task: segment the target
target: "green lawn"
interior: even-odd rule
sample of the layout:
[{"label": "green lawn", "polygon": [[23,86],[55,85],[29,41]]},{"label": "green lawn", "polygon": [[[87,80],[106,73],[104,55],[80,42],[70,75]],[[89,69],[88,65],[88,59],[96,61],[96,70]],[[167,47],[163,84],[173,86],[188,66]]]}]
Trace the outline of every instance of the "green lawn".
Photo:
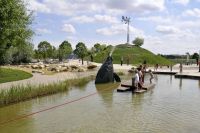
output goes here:
[{"label": "green lawn", "polygon": [[[153,53],[143,48],[139,47],[136,47],[134,46],[130,48],[124,47],[116,47],[114,51],[112,56],[113,58],[113,63],[118,64],[120,64],[121,57],[123,56],[124,63],[128,62],[127,61],[127,58],[129,58],[129,64],[133,64],[137,65],[138,64],[142,64],[146,59],[147,64],[151,65],[158,64],[163,65],[167,65],[174,64],[169,60],[167,60],[167,59]],[[95,61],[98,62],[102,62],[103,58],[106,58],[108,54],[105,51],[102,55],[102,53],[98,53],[94,58]]]},{"label": "green lawn", "polygon": [[12,81],[16,81],[29,78],[32,77],[32,74],[26,72],[21,70],[12,69],[6,68],[0,68],[0,83],[10,82]]}]

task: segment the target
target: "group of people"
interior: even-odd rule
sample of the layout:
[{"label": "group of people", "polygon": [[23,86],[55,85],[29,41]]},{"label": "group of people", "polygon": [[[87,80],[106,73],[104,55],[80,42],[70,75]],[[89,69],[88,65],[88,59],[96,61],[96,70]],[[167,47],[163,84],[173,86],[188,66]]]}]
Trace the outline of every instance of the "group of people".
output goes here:
[{"label": "group of people", "polygon": [[[132,82],[133,86],[137,89],[136,90],[142,89],[142,87],[144,83],[144,79],[146,71],[146,65],[141,65],[135,70],[135,74],[132,80]],[[154,76],[151,70],[151,69],[148,71],[150,75],[150,80],[149,78],[150,82],[151,84],[152,82],[152,78],[153,80]]]}]

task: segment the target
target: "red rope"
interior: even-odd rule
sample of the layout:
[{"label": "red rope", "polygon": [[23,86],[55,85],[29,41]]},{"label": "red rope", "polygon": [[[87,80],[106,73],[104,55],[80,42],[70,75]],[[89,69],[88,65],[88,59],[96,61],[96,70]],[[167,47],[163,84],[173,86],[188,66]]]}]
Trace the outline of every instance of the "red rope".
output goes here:
[{"label": "red rope", "polygon": [[98,93],[96,92],[94,93],[93,93],[83,97],[70,101],[66,102],[65,103],[50,107],[39,111],[35,112],[25,115],[17,117],[13,119],[8,120],[0,123],[0,126],[2,126],[12,122],[20,120],[36,114],[47,111],[52,109],[66,105],[72,103],[79,101],[83,99],[85,99]]},{"label": "red rope", "polygon": [[[93,92],[95,93],[92,93],[88,95],[84,96],[74,100],[68,101],[64,103],[54,106],[48,108],[35,112],[25,115],[20,116],[6,121],[0,123],[0,127],[9,123],[17,121],[31,116],[37,114],[44,112],[49,110],[54,109],[58,107],[59,107],[72,103],[85,99],[89,97],[97,94],[97,92]],[[104,89],[101,90],[103,91],[107,90],[113,87],[114,86],[116,85],[114,85],[108,88]]]}]

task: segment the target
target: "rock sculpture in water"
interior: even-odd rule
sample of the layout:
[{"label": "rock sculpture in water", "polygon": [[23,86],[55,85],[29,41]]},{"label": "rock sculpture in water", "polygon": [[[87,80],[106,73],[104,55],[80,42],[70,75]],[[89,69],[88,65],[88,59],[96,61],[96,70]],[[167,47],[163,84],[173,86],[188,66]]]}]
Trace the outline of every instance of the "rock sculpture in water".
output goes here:
[{"label": "rock sculpture in water", "polygon": [[96,77],[95,84],[100,84],[105,83],[114,82],[115,79],[116,81],[117,82],[121,82],[121,81],[118,75],[117,74],[113,72],[113,68],[112,57],[110,56],[108,56],[106,60],[99,70]]}]

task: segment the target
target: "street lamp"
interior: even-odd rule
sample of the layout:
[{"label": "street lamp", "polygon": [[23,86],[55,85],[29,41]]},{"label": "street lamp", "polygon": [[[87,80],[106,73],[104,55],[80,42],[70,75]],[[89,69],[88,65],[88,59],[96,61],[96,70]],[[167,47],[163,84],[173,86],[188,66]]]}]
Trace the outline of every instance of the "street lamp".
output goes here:
[{"label": "street lamp", "polygon": [[122,16],[122,23],[123,21],[126,25],[127,23],[127,44],[129,44],[129,29],[130,17],[126,17],[128,16],[124,17],[126,16]]},{"label": "street lamp", "polygon": [[198,59],[199,71],[200,73],[200,49],[199,51],[199,59]]}]

